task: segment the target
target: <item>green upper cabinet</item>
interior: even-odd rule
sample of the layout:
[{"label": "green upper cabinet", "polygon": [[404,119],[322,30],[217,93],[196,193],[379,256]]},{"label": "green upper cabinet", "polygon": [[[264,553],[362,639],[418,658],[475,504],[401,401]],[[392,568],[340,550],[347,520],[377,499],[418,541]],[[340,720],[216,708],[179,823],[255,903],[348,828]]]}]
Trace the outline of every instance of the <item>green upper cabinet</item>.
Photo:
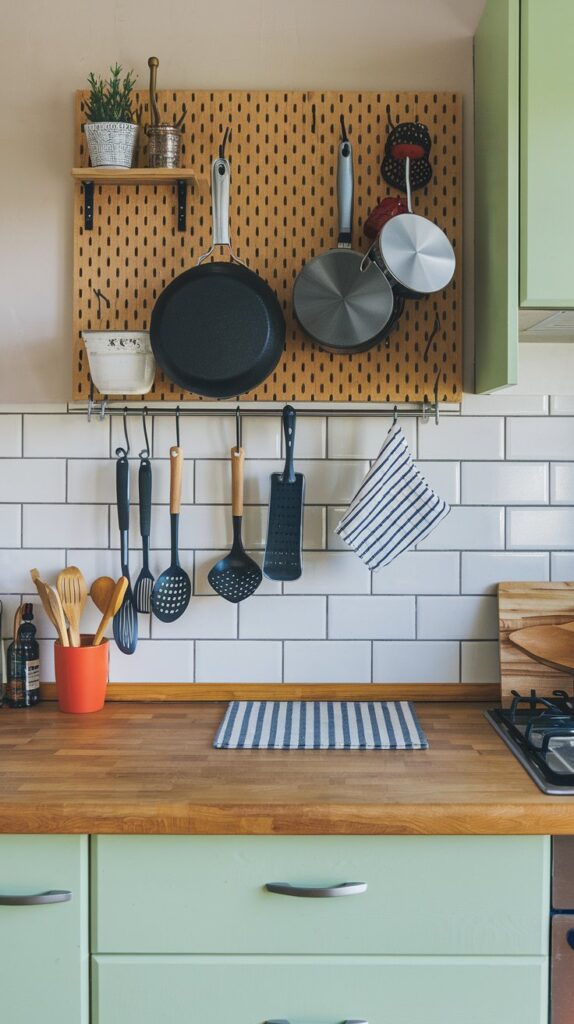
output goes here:
[{"label": "green upper cabinet", "polygon": [[572,201],[572,181],[574,161],[574,122],[572,108],[574,97],[574,62],[572,54],[572,41],[574,37],[574,1],[568,0],[521,0],[520,124],[520,305],[525,307],[568,308],[574,306],[574,276],[571,256],[574,237],[574,205]]},{"label": "green upper cabinet", "polygon": [[574,2],[568,0],[488,0],[475,38],[475,312],[476,391],[483,392],[518,383],[519,309],[574,309],[574,275],[571,267],[570,250],[574,236],[574,207],[570,198],[571,169],[574,158],[574,135],[571,131],[571,105],[574,92],[574,62],[570,53],[574,30]]}]

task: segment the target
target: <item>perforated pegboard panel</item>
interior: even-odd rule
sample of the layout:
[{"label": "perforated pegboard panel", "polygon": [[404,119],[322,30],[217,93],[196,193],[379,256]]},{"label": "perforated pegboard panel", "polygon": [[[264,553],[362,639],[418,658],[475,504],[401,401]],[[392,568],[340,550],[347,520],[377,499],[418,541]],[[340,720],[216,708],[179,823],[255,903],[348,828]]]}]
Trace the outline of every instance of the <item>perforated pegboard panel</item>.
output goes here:
[{"label": "perforated pegboard panel", "polygon": [[[177,231],[177,188],[167,185],[95,185],[93,231],[83,230],[83,187],[75,185],[73,400],[86,400],[89,394],[89,373],[81,329],[147,329],[155,301],[168,281],[193,265],[210,244],[211,227],[209,181],[211,163],[226,125],[233,127],[227,153],[231,167],[230,233],[235,252],[275,288],[287,318],[286,352],[273,375],[241,400],[401,402],[430,399],[438,372],[440,401],[461,400],[462,356],[462,138],[461,103],[457,95],[428,93],[210,92],[159,92],[160,109],[167,120],[187,106],[182,165],[193,168],[200,182],[188,191],[187,232]],[[326,354],[305,339],[292,316],[292,283],[305,260],[337,244],[336,157],[342,113],[355,151],[354,248],[368,248],[360,229],[369,212],[384,195],[393,194],[381,178],[379,169],[389,121],[419,120],[428,125],[432,139],[433,180],[425,190],[413,194],[414,209],[436,221],[448,234],[458,259],[454,281],[442,293],[408,304],[390,339],[367,352],[351,356]],[[203,401],[173,384],[158,371],[153,389],[144,400]],[[87,148],[82,130],[84,92],[76,100],[76,167],[88,166]],[[93,288],[99,288],[111,299],[111,308],[98,320]],[[144,125],[149,119],[147,90],[135,98],[144,105]],[[424,357],[437,312],[441,326]],[[145,144],[138,162],[146,167]]]}]

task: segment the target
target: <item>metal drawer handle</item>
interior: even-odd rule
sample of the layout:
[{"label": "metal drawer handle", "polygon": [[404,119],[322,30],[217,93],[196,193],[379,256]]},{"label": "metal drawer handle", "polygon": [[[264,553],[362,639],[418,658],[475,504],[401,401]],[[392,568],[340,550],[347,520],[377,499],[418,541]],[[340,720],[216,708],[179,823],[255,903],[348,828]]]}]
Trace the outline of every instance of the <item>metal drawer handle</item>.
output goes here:
[{"label": "metal drawer handle", "polygon": [[0,906],[32,906],[59,903],[70,901],[72,897],[71,891],[65,890],[50,890],[45,892],[28,895],[6,895],[0,894]]},{"label": "metal drawer handle", "polygon": [[[343,1020],[342,1024],[368,1024],[368,1021],[361,1019],[348,1019],[344,1021]],[[266,1020],[263,1024],[290,1024],[289,1020],[280,1019]]]},{"label": "metal drawer handle", "polygon": [[[277,882],[266,883],[265,889],[272,893],[294,897],[313,898],[325,898],[346,896],[350,896],[365,893],[368,887],[366,882],[346,882],[339,885],[322,887],[289,885],[289,883]],[[352,1022],[346,1022],[346,1024],[352,1024]],[[268,1024],[273,1024],[273,1022],[268,1022]]]}]

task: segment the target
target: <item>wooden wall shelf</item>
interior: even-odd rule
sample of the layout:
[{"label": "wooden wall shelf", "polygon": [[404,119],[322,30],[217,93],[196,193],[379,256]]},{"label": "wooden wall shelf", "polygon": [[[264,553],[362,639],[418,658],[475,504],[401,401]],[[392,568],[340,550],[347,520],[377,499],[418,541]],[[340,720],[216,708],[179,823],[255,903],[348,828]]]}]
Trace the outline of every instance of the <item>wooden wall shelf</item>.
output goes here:
[{"label": "wooden wall shelf", "polygon": [[[161,117],[169,123],[185,102],[188,111],[182,141],[182,170],[170,171],[90,169],[84,132],[86,91],[76,93],[74,247],[73,400],[87,402],[90,392],[89,368],[81,331],[90,330],[147,330],[156,298],[174,277],[193,266],[211,244],[209,172],[226,127],[233,129],[227,153],[231,168],[230,231],[235,252],[276,290],[287,324],[285,352],[273,374],[256,389],[240,397],[244,402],[395,403],[433,401],[436,380],[440,402],[460,402],[462,395],[462,99],[451,93],[384,92],[164,91],[157,94]],[[428,217],[445,230],[456,252],[457,267],[454,279],[445,290],[422,300],[407,302],[403,317],[388,339],[363,354],[345,355],[324,353],[305,338],[292,315],[292,283],[305,261],[337,244],[336,160],[342,114],[354,149],[355,189],[353,247],[365,251],[370,241],[362,235],[362,224],[381,198],[397,193],[381,179],[380,165],[390,124],[418,120],[428,126],[432,141],[431,162],[434,177],[426,188],[413,194],[414,211]],[[206,401],[180,389],[158,370],[153,389],[142,401],[201,402]],[[192,205],[186,199],[188,230],[181,232],[181,198],[176,187],[184,174],[194,183]],[[143,123],[149,122],[149,93],[141,90],[133,99],[143,106]],[[86,186],[92,190],[92,231],[85,228]],[[111,302],[100,319],[94,289],[100,289]],[[138,163],[147,163],[146,140],[142,135]],[[441,327],[430,341],[436,317]]]}]

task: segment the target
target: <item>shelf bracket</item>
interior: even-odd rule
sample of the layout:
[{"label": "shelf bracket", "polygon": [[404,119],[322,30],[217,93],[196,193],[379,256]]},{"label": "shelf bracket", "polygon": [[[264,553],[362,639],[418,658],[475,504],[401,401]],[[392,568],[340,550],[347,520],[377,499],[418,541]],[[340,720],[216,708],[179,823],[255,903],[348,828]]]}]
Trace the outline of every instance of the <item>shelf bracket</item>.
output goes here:
[{"label": "shelf bracket", "polygon": [[94,197],[94,181],[86,181],[83,183],[84,199],[84,230],[93,230]]},{"label": "shelf bracket", "polygon": [[180,178],[177,183],[178,207],[178,231],[186,231],[187,190],[187,182]]}]

